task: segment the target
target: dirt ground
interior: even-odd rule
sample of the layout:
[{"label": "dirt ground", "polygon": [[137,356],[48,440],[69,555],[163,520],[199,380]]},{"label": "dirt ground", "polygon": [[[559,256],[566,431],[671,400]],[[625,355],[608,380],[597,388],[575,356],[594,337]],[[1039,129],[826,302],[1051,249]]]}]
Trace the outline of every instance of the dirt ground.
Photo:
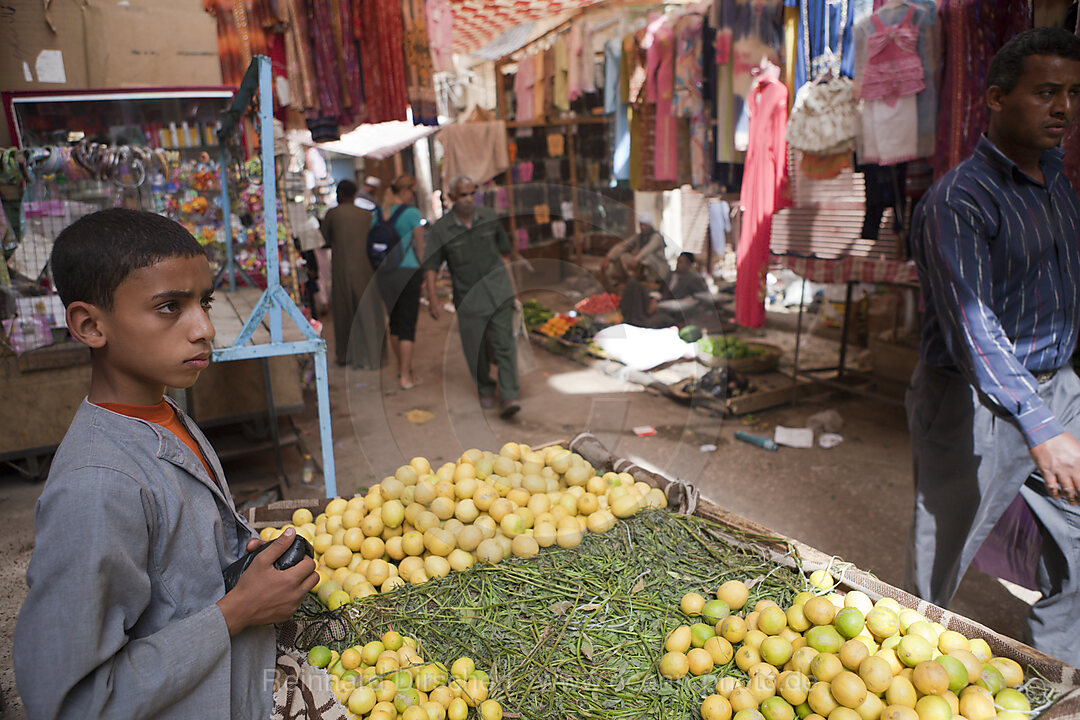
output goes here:
[{"label": "dirt ground", "polygon": [[[584,429],[596,433],[615,453],[697,485],[702,493],[726,509],[848,561],[894,585],[900,585],[913,496],[908,437],[901,405],[826,391],[795,404],[755,413],[752,417],[722,419],[695,411],[602,371],[534,347],[535,369],[522,375],[522,412],[511,421],[501,421],[493,411],[481,411],[465,366],[452,313],[435,322],[422,309],[414,367],[423,384],[407,392],[396,389],[396,375],[389,362],[380,373],[330,367],[331,409],[339,493],[346,495],[388,474],[414,455],[425,455],[434,464],[454,459],[469,447],[496,449],[509,439],[534,444],[569,438]],[[14,684],[10,647],[17,613],[25,595],[24,575],[32,548],[33,506],[41,488],[9,473],[0,476],[0,718],[25,718]],[[992,578],[970,570],[952,609],[1017,639],[1027,606]],[[808,416],[830,408],[843,417],[843,442],[833,449],[790,449],[768,452],[733,439],[737,429],[771,437],[775,425],[801,427]],[[268,453],[225,466],[233,487],[266,481],[274,472],[273,460]],[[810,365],[835,363],[838,346],[834,341],[803,335],[802,356]],[[299,454],[285,450],[290,496],[315,496],[322,487],[299,485]],[[317,455],[318,431],[312,394],[308,412],[296,419],[304,444]],[[795,336],[787,330],[770,329],[757,337],[788,349],[782,366],[789,365]],[[410,410],[426,410],[434,417],[422,425],[405,418]],[[638,438],[631,429],[645,424],[656,427],[656,435]],[[880,383],[875,390],[898,398],[902,387]],[[772,318],[769,327],[791,327],[790,318]],[[702,452],[701,445],[716,445],[715,452]]]}]

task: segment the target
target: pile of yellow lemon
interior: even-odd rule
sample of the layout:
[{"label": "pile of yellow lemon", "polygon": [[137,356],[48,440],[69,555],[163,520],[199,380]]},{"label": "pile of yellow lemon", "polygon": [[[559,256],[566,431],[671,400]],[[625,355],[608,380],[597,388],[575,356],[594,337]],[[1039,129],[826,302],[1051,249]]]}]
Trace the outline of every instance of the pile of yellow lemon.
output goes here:
[{"label": "pile of yellow lemon", "polygon": [[351,720],[466,720],[470,708],[477,708],[481,720],[501,720],[503,716],[501,705],[488,697],[488,675],[476,668],[472,658],[462,657],[454,661],[448,671],[442,663],[425,661],[421,656],[416,639],[389,630],[380,639],[345,649],[340,654],[324,646],[316,646],[308,652],[308,664],[328,670],[332,689],[337,698],[347,709]]},{"label": "pile of yellow lemon", "polygon": [[[357,598],[391,590],[405,583],[417,584],[471,567],[475,562],[496,563],[511,555],[528,558],[553,545],[568,549],[579,545],[585,532],[603,533],[611,529],[619,518],[629,518],[645,507],[666,507],[665,493],[624,473],[598,474],[581,456],[557,445],[534,451],[527,444],[506,443],[497,454],[470,448],[456,463],[446,463],[433,472],[429,460],[418,456],[360,496],[332,499],[316,518],[305,508],[294,512],[291,525],[313,544],[320,581],[314,592],[330,610]],[[275,539],[287,526],[262,530],[262,540]]]},{"label": "pile of yellow lemon", "polygon": [[701,621],[678,627],[667,636],[659,670],[664,677],[675,681],[689,673],[700,677],[733,660],[748,678],[745,683],[733,676],[722,676],[700,707],[703,720],[919,720],[1027,720],[1031,704],[1017,688],[1024,680],[1023,668],[1011,658],[993,657],[987,641],[948,630],[888,597],[874,603],[861,591],[832,592],[835,582],[827,572],[817,571],[809,577],[813,592],[802,592],[786,610],[770,600],[761,600],[745,615],[741,614],[750,594],[746,585],[737,579],[723,583],[712,601],[694,592],[684,595],[679,606],[686,615]]}]

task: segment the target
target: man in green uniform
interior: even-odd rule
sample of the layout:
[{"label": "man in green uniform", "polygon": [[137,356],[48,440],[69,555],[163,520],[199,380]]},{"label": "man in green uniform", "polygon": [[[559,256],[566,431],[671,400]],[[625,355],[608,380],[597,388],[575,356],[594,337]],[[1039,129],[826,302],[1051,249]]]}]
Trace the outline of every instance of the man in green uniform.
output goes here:
[{"label": "man in green uniform", "polygon": [[467,363],[477,385],[481,406],[486,409],[496,408],[496,382],[491,378],[490,367],[492,356],[497,365],[500,415],[506,419],[520,410],[515,341],[513,333],[514,290],[509,269],[510,239],[493,211],[475,205],[476,185],[469,177],[458,176],[449,183],[448,195],[453,203],[453,209],[432,225],[423,264],[426,277],[430,312],[435,320],[440,317],[441,309],[435,293],[435,275],[443,262],[447,263],[452,280],[454,304],[458,314],[460,335]]}]

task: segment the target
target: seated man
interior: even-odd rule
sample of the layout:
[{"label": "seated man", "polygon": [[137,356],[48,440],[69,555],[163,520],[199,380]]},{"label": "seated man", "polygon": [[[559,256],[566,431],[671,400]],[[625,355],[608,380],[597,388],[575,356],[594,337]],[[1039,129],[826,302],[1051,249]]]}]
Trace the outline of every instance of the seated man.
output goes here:
[{"label": "seated man", "polygon": [[679,319],[685,324],[688,317],[697,314],[706,296],[712,298],[709,289],[704,279],[696,271],[694,267],[694,257],[692,253],[685,252],[680,254],[676,262],[676,269],[670,279],[666,289],[670,294],[670,298],[662,300],[658,303],[658,309]]},{"label": "seated man", "polygon": [[620,300],[619,307],[624,323],[638,327],[658,329],[677,325],[677,320],[672,315],[659,309],[659,293],[649,291],[635,278],[631,277],[626,284]]},{"label": "seated man", "polygon": [[676,268],[669,285],[672,298],[678,300],[686,298],[694,298],[701,293],[710,293],[709,289],[704,279],[694,268],[694,254],[687,252],[682,252],[676,262]]},{"label": "seated man", "polygon": [[664,283],[671,273],[665,254],[665,242],[663,237],[655,228],[652,213],[642,212],[638,217],[640,232],[614,246],[607,254],[601,266],[601,273],[609,289],[614,289],[633,277],[649,283]]}]

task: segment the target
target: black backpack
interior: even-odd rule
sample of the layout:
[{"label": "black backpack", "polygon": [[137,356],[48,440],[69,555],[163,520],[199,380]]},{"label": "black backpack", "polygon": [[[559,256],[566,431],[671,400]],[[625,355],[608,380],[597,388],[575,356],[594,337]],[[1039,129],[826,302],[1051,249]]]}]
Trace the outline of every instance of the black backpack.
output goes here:
[{"label": "black backpack", "polygon": [[375,209],[376,215],[376,221],[369,231],[367,237],[367,247],[369,259],[373,268],[377,269],[384,264],[390,269],[398,267],[403,259],[403,252],[401,248],[401,238],[393,225],[408,206],[402,203],[392,214],[388,220],[383,218],[381,208],[377,205]]}]

